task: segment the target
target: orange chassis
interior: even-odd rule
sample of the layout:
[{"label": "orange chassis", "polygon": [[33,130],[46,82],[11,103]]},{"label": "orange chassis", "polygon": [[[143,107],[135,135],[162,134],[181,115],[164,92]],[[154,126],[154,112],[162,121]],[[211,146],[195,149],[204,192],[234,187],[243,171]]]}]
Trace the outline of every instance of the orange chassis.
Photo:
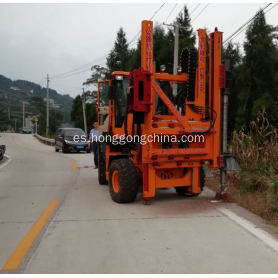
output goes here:
[{"label": "orange chassis", "polygon": [[[147,101],[144,102],[145,107],[143,123],[140,128],[141,135],[176,135],[178,139],[182,135],[202,134],[205,138],[204,142],[188,143],[188,147],[180,148],[178,144],[173,144],[171,148],[162,148],[162,144],[157,142],[149,142],[143,145],[138,144],[136,149],[130,150],[128,154],[114,151],[110,144],[106,145],[105,175],[107,182],[109,178],[109,170],[111,162],[116,159],[125,157],[132,161],[138,171],[138,178],[142,183],[142,192],[144,201],[154,197],[157,188],[178,187],[188,187],[188,191],[198,195],[201,191],[200,180],[200,171],[206,161],[211,169],[220,168],[222,163],[221,148],[221,134],[222,92],[224,80],[223,67],[221,63],[222,33],[217,30],[209,35],[209,88],[208,97],[206,102],[206,33],[204,29],[198,29],[198,58],[195,83],[195,96],[194,101],[186,101],[184,105],[186,111],[185,116],[181,114],[160,87],[156,81],[167,81],[172,83],[187,83],[189,78],[187,72],[174,75],[166,73],[156,73],[153,58],[153,21],[143,21],[141,39],[141,71],[146,78],[145,87],[148,91]],[[115,101],[112,97],[109,101],[109,118],[107,131],[114,135],[136,134],[136,123],[134,128],[133,114],[130,110],[126,116],[126,124],[117,128],[115,124]],[[155,97],[156,93],[169,110],[168,115],[157,115],[155,109]],[[100,82],[107,82],[111,86],[113,80],[119,75],[136,79],[136,74],[132,75],[127,72],[117,71],[112,73],[112,79]],[[197,112],[189,108],[191,104],[197,107],[209,107],[208,113],[210,120],[206,117],[206,111]],[[120,186],[117,180],[118,173],[112,176],[116,187]],[[98,98],[101,93],[98,89]],[[134,87],[136,82],[134,79]]]}]

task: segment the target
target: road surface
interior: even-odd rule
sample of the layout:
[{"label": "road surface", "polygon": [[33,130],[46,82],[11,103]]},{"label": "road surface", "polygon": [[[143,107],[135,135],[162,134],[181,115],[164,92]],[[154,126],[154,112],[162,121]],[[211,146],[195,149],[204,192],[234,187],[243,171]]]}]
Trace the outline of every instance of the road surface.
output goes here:
[{"label": "road surface", "polygon": [[260,218],[233,204],[211,203],[213,193],[207,189],[198,198],[186,198],[176,195],[173,189],[159,190],[155,199],[151,205],[143,206],[139,194],[136,203],[126,204],[115,204],[110,198],[108,187],[99,185],[97,181],[97,170],[92,168],[92,155],[87,153],[71,154],[55,153],[53,147],[42,144],[31,135],[11,134],[1,134],[0,141],[7,145],[8,164],[0,166],[0,263],[1,273],[278,273],[278,251],[277,230],[263,222]]}]

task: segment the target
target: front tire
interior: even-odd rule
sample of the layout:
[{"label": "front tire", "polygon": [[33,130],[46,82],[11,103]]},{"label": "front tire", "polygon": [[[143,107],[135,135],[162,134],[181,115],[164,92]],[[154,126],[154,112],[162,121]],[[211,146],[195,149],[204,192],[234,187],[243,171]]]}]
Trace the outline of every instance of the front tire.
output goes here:
[{"label": "front tire", "polygon": [[68,151],[67,147],[64,145],[63,144],[62,151],[63,153],[67,153]]},{"label": "front tire", "polygon": [[109,185],[110,193],[112,200],[118,203],[126,203],[133,202],[136,198],[138,190],[138,178],[137,171],[132,161],[128,159],[115,159],[111,164],[109,168]]}]

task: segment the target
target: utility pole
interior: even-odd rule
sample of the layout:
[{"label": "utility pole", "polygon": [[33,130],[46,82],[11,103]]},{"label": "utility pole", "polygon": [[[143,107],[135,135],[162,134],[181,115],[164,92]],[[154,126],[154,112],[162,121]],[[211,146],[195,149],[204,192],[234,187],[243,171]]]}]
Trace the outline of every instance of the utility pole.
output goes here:
[{"label": "utility pole", "polygon": [[8,119],[10,122],[10,107],[8,107]]},{"label": "utility pole", "polygon": [[[170,27],[174,27],[174,37],[175,35],[174,42],[174,52],[173,69],[173,74],[177,74],[178,61],[179,45],[179,30],[182,29],[186,29],[178,24],[173,24],[175,25],[163,23],[163,25],[170,26]],[[177,92],[177,85],[178,84],[174,83],[173,90],[173,95],[176,96]]]},{"label": "utility pole", "polygon": [[23,100],[22,105],[23,105],[22,110],[23,115],[22,122],[22,128],[26,127],[25,126],[25,103]]},{"label": "utility pole", "polygon": [[48,137],[49,133],[49,76],[47,73],[47,90],[46,94],[47,92],[46,99],[46,137]]},{"label": "utility pole", "polygon": [[17,119],[13,120],[15,121],[15,133],[16,131],[17,123]]},{"label": "utility pole", "polygon": [[85,103],[86,99],[86,96],[84,90],[84,89],[83,87],[82,102],[83,116],[84,126],[84,130],[87,136],[87,128],[86,113],[86,101]]},{"label": "utility pole", "polygon": [[[173,69],[173,73],[174,75],[177,74],[178,60],[179,44],[179,25],[174,25],[174,31],[175,35],[174,42],[174,56]],[[176,96],[177,94],[177,83],[174,83],[173,90],[173,95]]]}]

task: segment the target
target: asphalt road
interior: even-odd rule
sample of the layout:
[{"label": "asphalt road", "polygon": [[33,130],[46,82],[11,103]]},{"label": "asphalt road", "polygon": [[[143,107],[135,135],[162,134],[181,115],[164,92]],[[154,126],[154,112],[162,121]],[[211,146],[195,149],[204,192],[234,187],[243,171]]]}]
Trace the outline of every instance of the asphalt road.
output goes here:
[{"label": "asphalt road", "polygon": [[[74,154],[55,153],[53,147],[43,145],[30,135],[10,134],[0,134],[0,143],[4,142],[7,146],[8,163],[0,164],[0,263],[1,273],[278,273],[278,251],[277,230],[263,222],[260,218],[233,204],[211,203],[213,193],[207,189],[198,198],[186,198],[177,196],[173,190],[159,190],[152,204],[148,206],[143,205],[139,195],[135,203],[127,204],[116,204],[110,198],[108,187],[99,185],[97,181],[97,170],[92,168],[92,155],[84,153]],[[17,260],[21,263],[16,268],[9,270],[4,266],[12,264]],[[54,202],[58,205],[50,213],[49,205]],[[42,222],[41,231],[37,226]],[[44,213],[49,211],[48,219]],[[35,240],[31,242],[30,236]],[[23,259],[19,260],[20,255]]]}]

